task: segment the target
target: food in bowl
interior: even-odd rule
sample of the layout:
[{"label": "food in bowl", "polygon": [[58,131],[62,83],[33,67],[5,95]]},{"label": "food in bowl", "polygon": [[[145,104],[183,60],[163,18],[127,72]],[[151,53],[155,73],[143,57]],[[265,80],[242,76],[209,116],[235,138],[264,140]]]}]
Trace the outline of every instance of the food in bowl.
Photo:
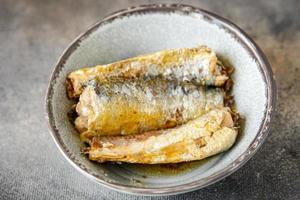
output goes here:
[{"label": "food in bowl", "polygon": [[204,114],[209,110],[216,107],[222,107],[225,93],[221,88],[208,88],[185,82],[178,82],[170,81],[158,78],[147,80],[126,80],[122,79],[114,80],[110,79],[107,83],[90,83],[84,90],[79,99],[76,109],[78,116],[75,121],[75,126],[81,133],[87,131],[92,134],[101,136],[108,135],[128,135],[137,134],[149,131],[175,127]]},{"label": "food in bowl", "polygon": [[136,57],[106,65],[102,65],[90,68],[80,69],[69,74],[67,78],[67,93],[70,98],[80,99],[76,106],[77,117],[75,121],[75,127],[80,133],[80,139],[90,145],[83,150],[91,160],[102,162],[111,161],[150,164],[175,163],[198,160],[214,155],[227,150],[234,144],[237,136],[237,114],[232,110],[233,102],[230,93],[232,82],[230,78],[232,67],[225,67],[210,48],[203,46],[193,48],[186,48],[163,51],[143,56]]},{"label": "food in bowl", "polygon": [[196,48],[185,48],[170,50],[166,50],[148,55],[136,57],[105,65],[101,65],[90,68],[84,68],[70,73],[67,78],[67,90],[69,98],[76,98],[81,94],[85,85],[91,80],[95,79],[100,83],[108,78],[113,77],[136,78],[148,78],[160,76],[170,80],[175,79],[181,81],[196,81],[203,85],[222,86],[228,78],[225,70],[219,64],[216,54],[209,48],[205,46],[201,46]]},{"label": "food in bowl", "polygon": [[91,147],[86,149],[86,153],[89,154],[89,159],[100,162],[111,161],[150,164],[177,163],[202,159],[207,157],[228,150],[233,144],[237,135],[237,130],[235,129],[230,110],[226,108],[215,109],[204,115],[188,122],[186,124],[170,129],[162,129],[162,130],[146,132],[139,135],[125,136],[91,137],[87,140]]}]

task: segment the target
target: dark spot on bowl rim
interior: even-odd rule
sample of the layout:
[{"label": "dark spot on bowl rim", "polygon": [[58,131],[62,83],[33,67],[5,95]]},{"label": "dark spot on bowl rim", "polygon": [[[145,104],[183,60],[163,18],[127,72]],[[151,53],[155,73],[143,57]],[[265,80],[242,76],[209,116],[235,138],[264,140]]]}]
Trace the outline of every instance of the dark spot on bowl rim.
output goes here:
[{"label": "dark spot on bowl rim", "polygon": [[[90,27],[87,31],[78,36],[65,50],[55,66],[50,79],[45,100],[45,105],[46,117],[51,134],[57,146],[65,157],[75,168],[88,177],[106,187],[119,191],[132,194],[149,195],[168,195],[184,193],[202,188],[214,183],[228,176],[245,164],[255,153],[263,143],[267,137],[270,125],[275,109],[277,95],[276,88],[276,84],[273,76],[272,69],[266,57],[261,50],[249,36],[241,29],[230,21],[211,12],[188,5],[178,4],[152,4],[150,5],[143,5],[126,9],[120,10],[111,14]],[[265,84],[267,102],[266,102],[263,120],[261,122],[259,130],[255,138],[251,143],[245,152],[242,153],[239,157],[226,167],[208,177],[182,185],[169,187],[147,188],[140,186],[130,186],[116,183],[112,183],[96,174],[91,172],[75,158],[63,142],[61,138],[53,117],[52,103],[53,87],[60,72],[69,56],[74,52],[83,40],[100,27],[104,25],[112,22],[117,19],[136,14],[161,13],[173,13],[175,12],[188,15],[191,14],[200,14],[204,20],[217,25],[228,33],[238,41],[248,52],[259,66],[260,73],[262,74]]]}]

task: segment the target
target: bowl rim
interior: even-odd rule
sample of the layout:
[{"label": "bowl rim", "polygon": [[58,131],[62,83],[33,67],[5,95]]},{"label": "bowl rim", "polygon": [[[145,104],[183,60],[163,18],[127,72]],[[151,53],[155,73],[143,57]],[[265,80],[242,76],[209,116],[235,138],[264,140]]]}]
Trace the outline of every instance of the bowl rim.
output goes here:
[{"label": "bowl rim", "polygon": [[[277,96],[277,88],[272,69],[265,55],[255,42],[240,28],[232,22],[209,11],[189,5],[181,4],[150,4],[131,7],[114,12],[97,22],[80,35],[67,47],[59,58],[50,77],[45,98],[45,113],[51,135],[60,151],[73,167],[89,178],[106,187],[118,191],[131,194],[157,196],[177,194],[193,191],[210,185],[228,176],[237,170],[242,166],[254,155],[264,142],[269,132],[270,124],[274,114]],[[60,136],[59,130],[56,127],[52,109],[52,103],[53,87],[60,72],[69,56],[74,52],[82,41],[99,28],[118,19],[135,14],[171,13],[178,12],[188,14],[200,14],[204,19],[216,24],[227,31],[240,42],[243,46],[253,57],[258,64],[260,72],[263,76],[265,84],[266,96],[267,100],[264,112],[264,116],[260,124],[259,130],[255,138],[244,152],[237,158],[221,170],[218,171],[208,177],[185,184],[176,186],[155,188],[150,188],[122,185],[124,184],[112,183],[107,181],[94,174],[89,173],[85,167],[78,163],[67,149]]]}]

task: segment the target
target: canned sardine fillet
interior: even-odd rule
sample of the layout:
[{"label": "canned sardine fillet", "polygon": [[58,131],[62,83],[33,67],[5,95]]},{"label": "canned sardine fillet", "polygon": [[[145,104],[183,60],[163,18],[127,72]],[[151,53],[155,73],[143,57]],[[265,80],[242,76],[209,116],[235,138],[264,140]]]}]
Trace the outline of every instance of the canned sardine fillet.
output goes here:
[{"label": "canned sardine fillet", "polygon": [[180,125],[198,117],[216,107],[223,107],[224,95],[223,89],[219,88],[210,88],[203,86],[194,84],[190,82],[181,82],[166,80],[162,78],[157,78],[148,80],[140,79],[128,80],[130,79],[111,78],[101,82],[91,82],[85,87],[77,105],[76,110],[79,116],[75,121],[76,128],[81,132],[88,132],[85,134],[102,136],[107,135],[126,135],[139,134],[148,131],[170,128]]},{"label": "canned sardine fillet", "polygon": [[186,81],[193,81],[202,85],[217,86],[222,86],[228,78],[228,76],[222,66],[218,64],[216,55],[209,47],[201,46],[196,48],[185,48],[170,50],[166,50],[147,55],[140,56],[109,64],[96,66],[94,67],[80,69],[69,74],[67,78],[67,93],[70,98],[75,98],[79,97],[88,82],[95,79],[100,82],[107,78],[113,77],[134,78],[144,78],[163,77],[169,80]]},{"label": "canned sardine fillet", "polygon": [[214,155],[227,150],[234,144],[237,134],[237,130],[234,125],[230,110],[226,108],[212,110],[207,114],[199,117],[181,126],[170,129],[147,132],[140,135],[127,136],[93,137],[88,140],[90,147],[85,149],[85,153],[89,155],[89,159],[100,162],[112,161],[119,162],[140,163],[149,164],[175,163],[198,160]]}]

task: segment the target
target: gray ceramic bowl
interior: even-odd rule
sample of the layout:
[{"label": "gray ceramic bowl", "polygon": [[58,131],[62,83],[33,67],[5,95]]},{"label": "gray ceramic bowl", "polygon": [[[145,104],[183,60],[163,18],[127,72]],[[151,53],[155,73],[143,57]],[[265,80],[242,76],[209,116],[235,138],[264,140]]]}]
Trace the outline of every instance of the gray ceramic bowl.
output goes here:
[{"label": "gray ceramic bowl", "polygon": [[[46,106],[47,118],[52,135],[58,147],[69,162],[79,171],[88,177],[104,186],[127,193],[147,195],[161,195],[182,193],[198,189],[213,183],[229,175],[243,165],[258,149],[266,138],[274,108],[276,97],[276,90],[271,68],[266,58],[254,42],[237,26],[225,19],[204,10],[184,5],[146,5],[119,11],[114,13],[97,23],[76,39],[65,51],[56,65],[52,74],[46,97]],[[246,119],[243,131],[235,145],[228,151],[205,161],[176,166],[154,166],[126,164],[119,165],[115,164],[100,164],[89,161],[80,151],[81,143],[77,133],[67,117],[67,113],[74,102],[67,99],[65,88],[66,75],[70,72],[83,67],[114,62],[123,59],[160,50],[182,47],[193,47],[200,44],[207,45],[213,49],[221,58],[230,62],[235,68],[233,79],[235,83],[233,90],[237,108],[241,114]]]}]

